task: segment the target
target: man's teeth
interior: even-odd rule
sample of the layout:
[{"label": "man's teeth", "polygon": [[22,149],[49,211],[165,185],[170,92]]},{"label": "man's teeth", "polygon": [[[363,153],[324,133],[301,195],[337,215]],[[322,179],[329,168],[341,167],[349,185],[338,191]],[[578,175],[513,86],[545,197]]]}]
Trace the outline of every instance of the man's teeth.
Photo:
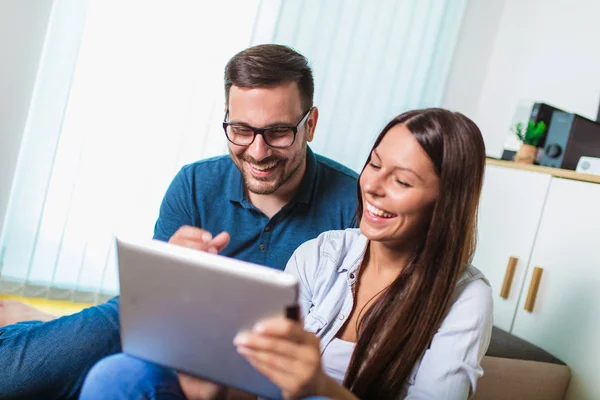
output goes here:
[{"label": "man's teeth", "polygon": [[367,209],[371,214],[384,218],[391,218],[395,216],[394,214],[388,213],[382,210],[375,207],[369,203],[367,203]]},{"label": "man's teeth", "polygon": [[277,164],[278,162],[277,161],[267,164],[259,165],[255,164],[251,164],[251,166],[255,169],[261,171],[265,171],[274,168]]}]

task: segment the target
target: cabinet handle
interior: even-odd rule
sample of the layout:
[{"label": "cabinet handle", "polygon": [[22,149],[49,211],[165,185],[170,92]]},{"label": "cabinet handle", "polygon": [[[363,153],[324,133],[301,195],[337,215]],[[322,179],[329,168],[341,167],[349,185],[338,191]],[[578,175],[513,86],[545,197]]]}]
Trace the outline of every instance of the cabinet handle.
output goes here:
[{"label": "cabinet handle", "polygon": [[539,267],[535,267],[532,276],[530,285],[524,307],[525,310],[531,313],[533,311],[542,275],[543,269]]},{"label": "cabinet handle", "polygon": [[504,279],[502,287],[500,293],[500,298],[508,299],[514,275],[518,261],[518,258],[511,256],[508,262]]}]

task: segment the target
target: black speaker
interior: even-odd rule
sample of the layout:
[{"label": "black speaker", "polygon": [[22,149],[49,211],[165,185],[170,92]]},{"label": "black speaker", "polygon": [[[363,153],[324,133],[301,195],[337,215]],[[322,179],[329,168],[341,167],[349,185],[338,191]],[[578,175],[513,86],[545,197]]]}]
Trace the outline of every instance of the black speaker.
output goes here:
[{"label": "black speaker", "polygon": [[546,166],[566,169],[575,170],[581,156],[600,157],[600,123],[588,119],[578,115],[562,111],[557,111],[553,113],[546,139],[546,144],[540,164]]}]

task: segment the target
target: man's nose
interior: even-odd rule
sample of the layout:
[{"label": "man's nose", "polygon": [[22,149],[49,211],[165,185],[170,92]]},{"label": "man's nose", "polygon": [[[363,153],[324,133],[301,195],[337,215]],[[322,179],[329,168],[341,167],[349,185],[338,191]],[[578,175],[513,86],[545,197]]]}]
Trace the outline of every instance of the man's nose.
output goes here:
[{"label": "man's nose", "polygon": [[248,155],[254,158],[255,160],[260,161],[268,157],[272,154],[272,149],[267,144],[264,140],[263,135],[256,135],[256,136],[253,142],[249,147],[247,151]]}]

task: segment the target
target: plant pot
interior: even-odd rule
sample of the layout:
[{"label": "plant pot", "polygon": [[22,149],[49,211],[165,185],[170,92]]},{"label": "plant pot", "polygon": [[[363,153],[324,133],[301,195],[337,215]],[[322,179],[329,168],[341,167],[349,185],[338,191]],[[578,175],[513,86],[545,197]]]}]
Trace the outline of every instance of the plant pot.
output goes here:
[{"label": "plant pot", "polygon": [[519,148],[515,156],[514,161],[518,163],[527,164],[533,164],[535,160],[537,151],[537,147],[530,145],[522,144]]}]

